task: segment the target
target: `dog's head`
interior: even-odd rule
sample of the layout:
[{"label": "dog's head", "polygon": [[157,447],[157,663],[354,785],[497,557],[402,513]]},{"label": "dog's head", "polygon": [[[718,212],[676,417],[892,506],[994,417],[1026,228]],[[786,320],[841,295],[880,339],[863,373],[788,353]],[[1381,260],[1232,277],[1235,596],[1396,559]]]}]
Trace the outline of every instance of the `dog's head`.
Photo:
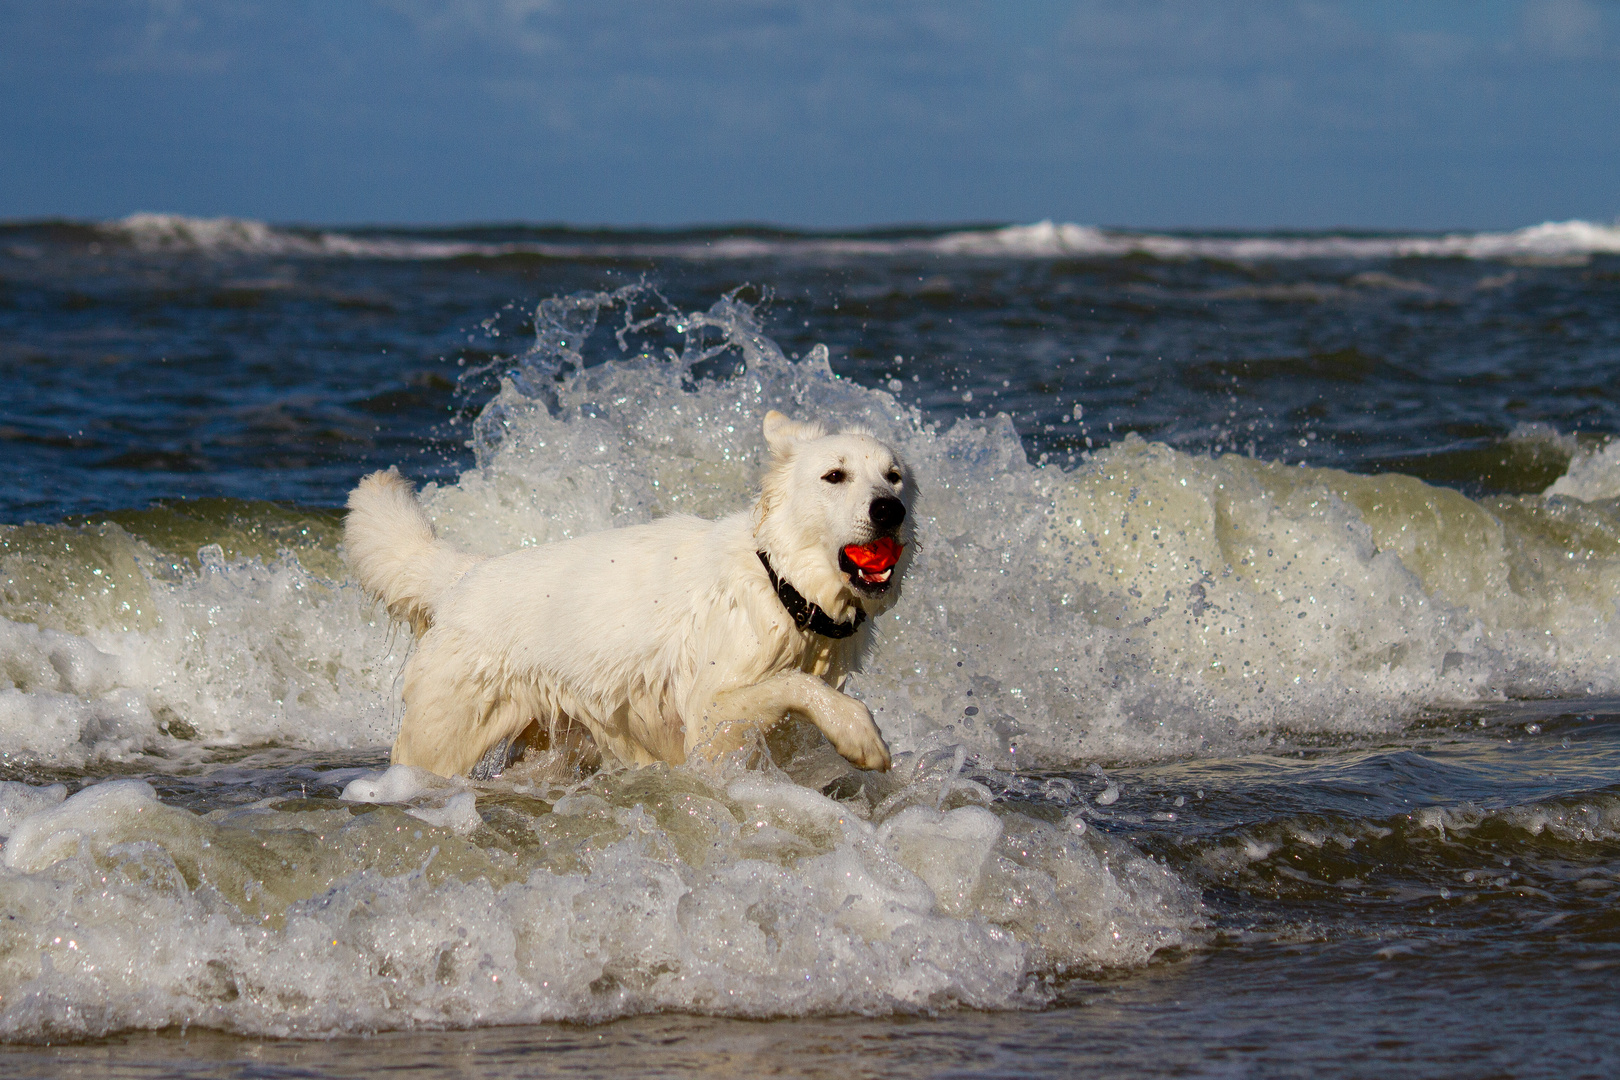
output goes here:
[{"label": "dog's head", "polygon": [[764,419],[764,434],[773,459],[754,510],[754,534],[779,574],[835,620],[847,620],[857,605],[873,616],[887,610],[898,598],[901,580],[915,547],[912,511],[916,487],[910,470],[892,448],[858,428],[829,435],[821,424],[796,422],[773,410]]}]

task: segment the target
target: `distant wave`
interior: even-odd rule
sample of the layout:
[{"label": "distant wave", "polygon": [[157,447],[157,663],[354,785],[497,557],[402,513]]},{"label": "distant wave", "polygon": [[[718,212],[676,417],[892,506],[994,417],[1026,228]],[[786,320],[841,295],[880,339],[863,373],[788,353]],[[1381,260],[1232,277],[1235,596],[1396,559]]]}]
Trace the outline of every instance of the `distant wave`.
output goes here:
[{"label": "distant wave", "polygon": [[1088,226],[1050,222],[947,234],[932,242],[937,251],[964,254],[1040,256],[1144,254],[1167,259],[1206,258],[1246,260],[1421,258],[1553,258],[1620,253],[1620,224],[1602,225],[1575,220],[1548,223],[1508,232],[1451,233],[1442,235],[1354,235],[1323,233],[1296,235],[1196,235],[1111,231]]},{"label": "distant wave", "polygon": [[1052,222],[950,231],[873,232],[835,235],[747,229],[652,232],[495,227],[452,230],[326,230],[279,227],[252,220],[142,213],[94,226],[98,234],[142,251],[182,251],[310,257],[413,260],[505,257],[742,259],[784,257],[884,257],[931,254],[1015,258],[1106,257],[1143,255],[1164,259],[1219,259],[1245,261],[1332,259],[1435,258],[1565,260],[1620,253],[1620,225],[1579,221],[1551,222],[1508,232],[1461,232],[1442,234],[1359,234],[1337,233],[1208,234],[1128,231]]}]

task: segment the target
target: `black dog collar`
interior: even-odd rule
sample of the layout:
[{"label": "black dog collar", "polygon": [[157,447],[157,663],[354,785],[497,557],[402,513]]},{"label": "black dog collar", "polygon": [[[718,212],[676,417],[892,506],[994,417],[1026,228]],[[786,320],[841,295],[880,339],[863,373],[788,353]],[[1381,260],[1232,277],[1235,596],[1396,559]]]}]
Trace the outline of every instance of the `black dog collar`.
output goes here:
[{"label": "black dog collar", "polygon": [[766,571],[779,599],[799,630],[805,630],[832,639],[847,638],[856,632],[866,617],[866,613],[857,606],[854,620],[846,623],[834,621],[817,605],[809,601],[787,580],[779,577],[773,568],[765,552],[759,550],[757,554]]}]

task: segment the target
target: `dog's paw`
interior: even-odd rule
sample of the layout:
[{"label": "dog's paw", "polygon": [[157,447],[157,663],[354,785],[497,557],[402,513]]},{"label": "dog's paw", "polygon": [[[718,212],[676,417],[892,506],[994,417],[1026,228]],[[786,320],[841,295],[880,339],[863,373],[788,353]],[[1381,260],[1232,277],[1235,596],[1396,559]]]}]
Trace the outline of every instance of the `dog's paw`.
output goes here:
[{"label": "dog's paw", "polygon": [[844,725],[830,741],[839,754],[858,768],[871,771],[888,771],[891,766],[891,757],[886,742],[868,713],[862,723]]},{"label": "dog's paw", "polygon": [[891,767],[891,756],[885,741],[874,727],[868,740],[864,741],[860,748],[854,752],[840,750],[841,754],[855,766],[863,770],[887,772]]}]

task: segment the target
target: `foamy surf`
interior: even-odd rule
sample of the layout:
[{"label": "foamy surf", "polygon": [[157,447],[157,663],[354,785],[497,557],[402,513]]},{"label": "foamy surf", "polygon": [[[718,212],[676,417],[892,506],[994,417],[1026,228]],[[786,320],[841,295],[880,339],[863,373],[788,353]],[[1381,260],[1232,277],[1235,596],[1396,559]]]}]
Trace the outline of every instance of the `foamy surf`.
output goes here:
[{"label": "foamy surf", "polygon": [[1194,941],[1200,911],[1192,893],[1161,865],[1083,825],[987,808],[988,792],[952,771],[905,759],[894,776],[874,778],[884,797],[835,801],[776,773],[708,777],[666,768],[603,774],[573,787],[464,791],[444,799],[443,786],[375,777],[395,803],[346,805],[327,794],[199,815],[166,805],[140,780],[99,783],[60,803],[39,794],[41,808],[12,827],[0,875],[9,920],[0,977],[0,1033],[10,1038],[86,1036],[127,1028],[195,1024],[269,1035],[607,1018],[670,1009],[748,1016],[930,1011],[955,1006],[1020,1009],[1047,1001],[1052,977],[1146,961],[1157,949]]},{"label": "foamy surf", "polygon": [[[630,335],[675,327],[688,340],[684,356],[585,356],[599,310],[623,319],[649,296],[629,290],[542,305],[540,344],[517,360],[476,425],[477,465],[450,486],[427,485],[422,497],[446,537],[473,552],[494,553],[684,511],[713,516],[747,504],[761,466],[760,419],[769,408],[864,425],[900,447],[920,475],[919,552],[901,606],[879,623],[878,662],[853,683],[900,750],[962,744],[989,764],[1056,766],[1244,750],[1283,732],[1385,732],[1430,705],[1616,690],[1620,549],[1615,500],[1620,471],[1613,445],[1575,450],[1568,472],[1543,495],[1473,499],[1393,473],[1374,477],[1182,451],[1129,436],[1070,470],[1030,464],[1008,420],[962,421],[943,431],[886,392],[836,378],[819,348],[798,362],[783,356],[744,303],[726,298],[706,312],[662,313]],[[218,544],[171,553],[114,525],[8,528],[0,560],[7,576],[0,723],[10,761],[118,760],[181,742],[334,748],[385,744],[391,739],[393,687],[407,645],[342,577],[329,527],[297,550],[230,555]],[[693,366],[732,356],[744,365],[734,376],[693,378]]]},{"label": "foamy surf", "polygon": [[1498,232],[1458,232],[1438,235],[1340,234],[1184,235],[1114,230],[1051,221],[947,234],[932,242],[941,253],[1033,257],[1145,255],[1165,259],[1219,259],[1254,262],[1308,259],[1458,258],[1503,260],[1576,257],[1620,252],[1620,226],[1573,220]]},{"label": "foamy surf", "polygon": [[[1236,753],[1298,738],[1387,734],[1431,707],[1540,695],[1613,693],[1620,536],[1613,452],[1540,430],[1519,437],[1560,443],[1572,464],[1546,494],[1475,500],[1395,473],[1374,477],[1182,451],[1128,437],[1068,469],[1031,463],[1005,417],[939,427],[889,393],[835,377],[824,348],[792,361],[737,298],[683,313],[634,288],[551,299],[537,310],[535,346],[511,360],[475,428],[476,467],[422,495],[445,535],[471,550],[493,552],[682,512],[718,514],[746,504],[762,467],[759,425],[768,408],[863,425],[900,446],[920,477],[919,552],[898,610],[880,620],[877,662],[853,683],[902,757],[891,776],[858,776],[801,730],[781,732],[762,771],[648,768],[567,780],[521,773],[484,787],[314,762],[312,752],[386,746],[405,643],[343,578],[330,521],[314,514],[290,533],[241,523],[264,511],[245,505],[189,552],[146,523],[7,528],[2,543],[0,734],[9,764],[37,779],[0,788],[0,902],[21,917],[0,926],[0,1034],[22,1040],[194,1023],[265,1035],[606,1018],[666,1009],[755,1017],[1037,1006],[1072,974],[1136,965],[1202,939],[1199,897],[1181,875],[1097,827],[1137,797],[1099,767],[1085,783],[1033,773]],[[120,762],[178,778],[268,744],[246,760],[279,776],[277,796],[187,810],[144,780],[95,783],[72,794],[54,781]],[[1442,827],[1473,828],[1460,809]]]},{"label": "foamy surf", "polygon": [[141,213],[97,226],[107,238],[143,252],[202,253],[317,258],[420,260],[530,256],[545,258],[666,258],[700,260],[735,260],[777,258],[854,259],[931,255],[1035,259],[1146,256],[1170,260],[1207,259],[1253,262],[1309,260],[1456,259],[1516,261],[1560,261],[1620,252],[1620,225],[1575,220],[1545,223],[1516,230],[1407,235],[1318,232],[1297,234],[1186,234],[1115,229],[1054,221],[902,236],[783,234],[659,235],[559,234],[554,237],[484,240],[386,230],[351,231],[277,226],[255,220]]}]

